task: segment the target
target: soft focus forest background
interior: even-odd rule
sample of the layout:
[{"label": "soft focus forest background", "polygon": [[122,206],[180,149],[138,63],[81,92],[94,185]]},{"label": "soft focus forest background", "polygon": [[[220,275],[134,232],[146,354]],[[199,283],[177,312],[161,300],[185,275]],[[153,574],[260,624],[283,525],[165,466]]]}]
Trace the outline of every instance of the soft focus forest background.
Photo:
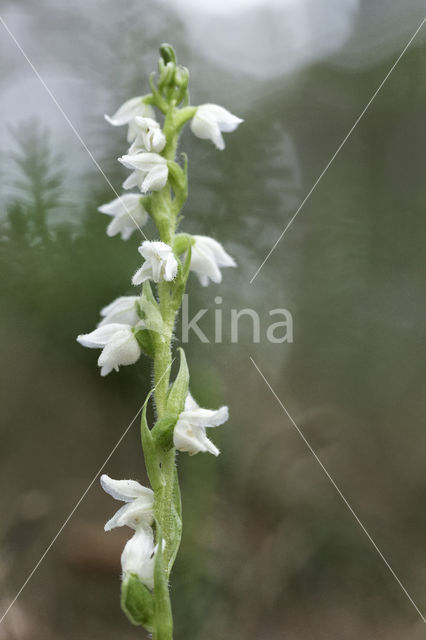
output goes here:
[{"label": "soft focus forest background", "polygon": [[[117,189],[126,173],[115,159],[126,150],[125,131],[111,128],[102,118],[129,97],[148,92],[147,74],[156,67],[159,43],[167,40],[176,46],[180,62],[190,68],[192,103],[217,102],[245,119],[222,153],[186,132],[180,147],[189,154],[190,197],[185,209],[185,230],[215,236],[238,261],[239,270],[225,270],[223,285],[201,289],[195,277],[190,280],[190,309],[210,308],[201,326],[212,339],[214,296],[223,296],[224,343],[201,344],[194,335],[187,349],[194,395],[206,406],[230,405],[231,421],[213,434],[222,456],[178,456],[184,507],[184,537],[171,585],[178,640],[416,640],[425,636],[421,619],[248,359],[253,357],[420,608],[425,604],[424,559],[425,271],[426,26],[421,31],[253,284],[251,277],[421,21],[423,2],[328,0],[196,3],[189,1],[72,2],[2,0],[2,16]],[[119,295],[132,293],[129,276],[139,265],[137,234],[127,243],[105,236],[106,219],[96,208],[115,197],[5,29],[0,25],[1,238],[0,243],[1,298],[0,617],[138,410],[151,382],[147,359],[101,380],[96,363],[98,352],[82,349],[75,335],[94,329],[100,308]],[[0,627],[0,640],[131,640],[145,635],[129,624],[119,609],[119,556],[129,531],[103,532],[103,524],[119,505],[102,492],[96,480]],[[135,423],[104,468],[112,477],[146,480]],[[286,307],[294,317],[294,344],[270,345],[265,338],[269,308]],[[230,344],[229,309],[256,308],[262,320],[262,342],[253,345],[248,319],[238,344]]]}]

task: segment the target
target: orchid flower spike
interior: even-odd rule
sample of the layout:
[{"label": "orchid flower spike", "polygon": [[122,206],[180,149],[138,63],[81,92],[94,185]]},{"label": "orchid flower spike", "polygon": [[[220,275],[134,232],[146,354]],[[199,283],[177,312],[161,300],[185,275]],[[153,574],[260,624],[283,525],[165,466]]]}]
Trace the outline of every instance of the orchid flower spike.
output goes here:
[{"label": "orchid flower spike", "polygon": [[154,517],[154,494],[152,490],[143,486],[139,482],[132,480],[116,480],[111,478],[107,475],[103,474],[100,479],[101,486],[107,493],[117,500],[127,503],[118,510],[114,516],[106,523],[104,529],[108,531],[116,527],[127,526],[137,531],[140,529],[146,529],[152,524]]},{"label": "orchid flower spike", "polygon": [[129,155],[137,153],[141,151],[146,152],[154,152],[159,153],[164,149],[166,142],[165,136],[161,129],[160,124],[152,118],[142,117],[136,117],[134,121],[134,128],[137,133],[136,138],[129,150]]},{"label": "orchid flower spike", "polygon": [[123,574],[123,581],[130,575],[136,575],[145,586],[152,590],[154,586],[154,567],[156,546],[155,548],[152,527],[142,528],[136,530],[133,536],[126,544],[123,550],[121,558],[121,563]]},{"label": "orchid flower spike", "polygon": [[107,228],[107,235],[111,237],[121,233],[122,240],[128,240],[134,231],[145,225],[148,219],[148,214],[142,204],[142,197],[138,194],[125,194],[112,201],[99,207],[98,211],[112,217],[111,221]]},{"label": "orchid flower spike", "polygon": [[187,452],[191,455],[201,452],[209,452],[216,456],[220,453],[218,448],[206,437],[206,428],[219,426],[226,422],[229,417],[228,407],[224,406],[216,410],[211,410],[200,408],[189,392],[185,401],[184,410],[180,414],[174,429],[173,439],[174,445],[178,450]]},{"label": "orchid flower spike", "polygon": [[170,246],[160,241],[144,241],[138,250],[145,260],[144,264],[134,275],[132,279],[132,284],[137,285],[141,284],[147,280],[152,280],[157,283],[163,281],[172,281],[176,276],[178,268],[178,264],[176,259]]},{"label": "orchid flower spike", "polygon": [[139,296],[121,296],[108,305],[103,308],[100,313],[103,319],[101,321],[98,325],[98,327],[114,323],[126,324],[131,326],[135,326],[140,322],[140,318],[137,312],[137,303],[140,299]]},{"label": "orchid flower spike", "polygon": [[[130,325],[119,323],[111,323],[100,326],[89,334],[82,334],[77,337],[77,341],[83,346],[90,348],[101,348],[102,352],[98,359],[98,365],[101,369],[101,376],[106,376],[113,370],[118,371],[121,365],[130,365],[135,363],[140,358],[142,351]],[[142,320],[139,326],[143,326]]]},{"label": "orchid flower spike", "polygon": [[124,155],[117,160],[127,168],[133,169],[133,171],[123,184],[123,189],[129,189],[138,186],[142,193],[150,191],[159,191],[166,185],[168,177],[168,171],[167,160],[163,157],[156,153],[145,153],[143,152],[130,155]]},{"label": "orchid flower spike", "polygon": [[142,117],[155,118],[155,113],[152,107],[144,102],[144,96],[139,96],[130,99],[123,103],[116,112],[112,116],[104,115],[107,122],[114,126],[119,126],[128,125],[128,132],[127,139],[130,144],[134,140],[137,134],[134,124],[134,119],[139,116]]},{"label": "orchid flower spike", "polygon": [[192,247],[191,255],[190,270],[196,273],[202,286],[207,286],[210,280],[216,283],[220,283],[223,278],[219,267],[237,267],[236,263],[232,257],[227,253],[219,242],[207,236],[193,235],[194,243]]},{"label": "orchid flower spike", "polygon": [[233,132],[243,120],[234,115],[226,109],[216,104],[205,104],[198,107],[196,112],[191,122],[191,130],[196,136],[202,139],[210,139],[220,151],[226,147],[223,139],[222,132]]}]

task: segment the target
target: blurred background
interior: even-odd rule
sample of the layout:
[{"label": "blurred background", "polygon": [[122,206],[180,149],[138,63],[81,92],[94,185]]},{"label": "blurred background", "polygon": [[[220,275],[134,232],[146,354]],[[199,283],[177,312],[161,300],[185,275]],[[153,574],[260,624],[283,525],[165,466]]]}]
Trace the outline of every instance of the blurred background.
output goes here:
[{"label": "blurred background", "polygon": [[[246,120],[221,153],[186,131],[180,144],[190,159],[190,196],[185,209],[184,230],[215,236],[237,260],[240,269],[224,271],[224,284],[202,289],[194,277],[190,282],[190,309],[210,308],[200,325],[211,339],[215,295],[223,297],[224,343],[201,344],[194,335],[187,349],[194,395],[203,406],[230,405],[231,421],[213,434],[222,456],[178,456],[184,507],[184,537],[171,584],[177,639],[201,640],[416,640],[425,636],[421,619],[248,359],[251,354],[420,608],[424,606],[425,370],[425,296],[426,188],[424,179],[426,28],[421,30],[337,158],[253,283],[248,282],[423,18],[422,0],[218,0],[214,4],[193,0],[112,2],[1,0],[2,17],[118,190],[126,172],[115,160],[126,150],[124,129],[114,130],[102,119],[129,97],[148,92],[147,74],[156,67],[159,43],[169,41],[176,47],[180,62],[191,69],[192,103],[217,102]],[[132,293],[128,275],[139,266],[137,234],[127,243],[105,236],[106,219],[96,208],[115,197],[4,27],[0,25],[1,316],[0,607],[1,616],[133,417],[151,384],[148,360],[101,379],[96,364],[98,353],[80,348],[75,335],[94,329],[100,308],[119,295]],[[103,524],[118,507],[95,482],[1,626],[0,640],[143,639],[144,631],[131,627],[119,609],[119,557],[129,531],[103,532]],[[146,481],[135,423],[104,468],[109,475]],[[294,342],[271,346],[265,338],[269,308],[286,307],[294,318]],[[257,309],[262,321],[261,343],[253,344],[249,320],[242,321],[239,344],[230,344],[229,312],[246,307]]]}]

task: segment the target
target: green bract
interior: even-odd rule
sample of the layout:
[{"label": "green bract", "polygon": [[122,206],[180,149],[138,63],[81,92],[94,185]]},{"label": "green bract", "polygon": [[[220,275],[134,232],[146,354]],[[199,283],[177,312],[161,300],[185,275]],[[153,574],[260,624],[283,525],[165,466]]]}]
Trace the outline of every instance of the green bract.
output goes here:
[{"label": "green bract", "polygon": [[135,575],[130,575],[123,581],[121,589],[121,607],[131,622],[135,625],[143,626],[149,631],[153,631],[154,611],[154,601],[152,593]]}]

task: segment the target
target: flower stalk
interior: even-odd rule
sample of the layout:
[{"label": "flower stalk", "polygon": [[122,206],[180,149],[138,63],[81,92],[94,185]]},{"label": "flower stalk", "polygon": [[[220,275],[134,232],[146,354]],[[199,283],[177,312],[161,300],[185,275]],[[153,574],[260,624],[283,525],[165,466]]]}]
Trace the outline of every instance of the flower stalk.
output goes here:
[{"label": "flower stalk", "polygon": [[[141,194],[127,194],[98,209],[112,218],[106,233],[111,236],[120,234],[125,241],[151,217],[156,226],[159,240],[143,242],[138,249],[144,261],[133,277],[132,284],[143,287],[140,296],[121,296],[101,310],[102,319],[95,331],[77,337],[82,346],[103,349],[98,361],[103,376],[123,365],[134,364],[143,353],[153,359],[154,385],[144,404],[141,422],[141,438],[147,472],[152,489],[148,489],[131,480],[114,480],[104,475],[101,479],[102,487],[115,498],[127,503],[106,524],[107,530],[117,526],[127,526],[134,530],[133,537],[127,542],[122,555],[122,608],[132,623],[146,628],[155,640],[173,640],[173,622],[169,591],[170,574],[180,544],[182,532],[182,508],[176,461],[176,450],[190,453],[209,452],[218,456],[219,450],[207,437],[205,429],[223,424],[228,418],[228,409],[209,410],[200,408],[189,392],[189,373],[184,351],[179,349],[179,371],[171,383],[173,331],[190,272],[195,272],[203,286],[222,281],[221,268],[237,265],[216,239],[177,232],[180,221],[179,214],[188,197],[187,159],[185,154],[177,158],[179,136],[185,124],[190,120],[193,133],[201,139],[209,138],[220,150],[224,148],[222,133],[232,131],[243,121],[218,105],[190,106],[188,89],[189,71],[177,63],[175,52],[170,45],[161,45],[157,79],[150,77],[151,94],[127,100],[112,117],[105,117],[112,126],[127,125],[130,148],[118,161],[132,171],[123,184],[124,190],[138,187]],[[154,403],[156,423],[149,429],[147,418],[147,405],[151,397]],[[155,108],[164,116],[163,127],[155,118]]]}]

